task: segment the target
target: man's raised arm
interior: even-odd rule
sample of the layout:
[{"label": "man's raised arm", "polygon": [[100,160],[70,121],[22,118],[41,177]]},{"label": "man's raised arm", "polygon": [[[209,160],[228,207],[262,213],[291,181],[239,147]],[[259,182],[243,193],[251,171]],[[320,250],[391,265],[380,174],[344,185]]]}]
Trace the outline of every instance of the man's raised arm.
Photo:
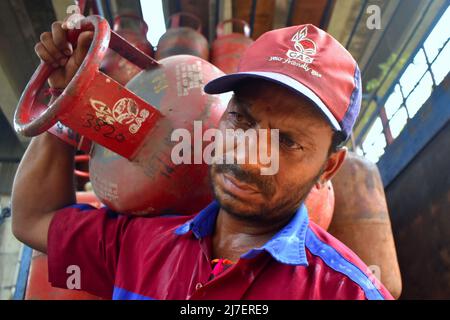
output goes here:
[{"label": "man's raised arm", "polygon": [[12,193],[12,226],[14,235],[21,241],[33,248],[43,252],[47,252],[47,236],[50,223],[55,211],[75,202],[75,194],[73,173],[74,167],[74,148],[47,132],[32,140],[19,166],[14,182]]},{"label": "man's raised arm", "polygon": [[[73,173],[74,169],[74,148],[48,133],[44,133],[32,140],[19,166],[14,182],[12,193],[12,226],[14,235],[21,241],[33,248],[43,252],[47,252],[47,237],[50,224],[55,211],[75,202],[75,194]],[[52,31],[43,33],[35,47],[36,53],[42,61],[51,65],[55,68],[49,79],[50,88],[59,89],[64,89],[73,77],[83,61],[92,40],[93,32],[83,32],[79,37],[75,50],[67,40],[67,28],[62,22],[54,22],[52,26]]]}]

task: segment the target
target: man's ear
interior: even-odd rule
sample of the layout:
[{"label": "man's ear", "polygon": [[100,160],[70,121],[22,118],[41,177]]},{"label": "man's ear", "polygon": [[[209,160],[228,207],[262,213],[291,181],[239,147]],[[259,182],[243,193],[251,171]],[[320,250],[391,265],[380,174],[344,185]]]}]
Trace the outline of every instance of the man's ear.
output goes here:
[{"label": "man's ear", "polygon": [[331,154],[326,163],[322,174],[316,184],[316,187],[319,188],[324,185],[327,181],[333,178],[334,176],[338,171],[342,165],[346,157],[348,151],[346,147],[342,147],[337,151]]}]

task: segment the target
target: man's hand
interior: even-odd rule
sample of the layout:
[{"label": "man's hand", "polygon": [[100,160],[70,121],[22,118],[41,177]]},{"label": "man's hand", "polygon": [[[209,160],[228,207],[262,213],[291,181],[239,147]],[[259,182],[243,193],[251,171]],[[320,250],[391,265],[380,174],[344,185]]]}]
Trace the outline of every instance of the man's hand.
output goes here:
[{"label": "man's hand", "polygon": [[49,78],[49,83],[50,87],[58,89],[64,89],[74,76],[82,63],[88,51],[93,38],[93,31],[87,31],[80,34],[75,50],[72,45],[67,39],[68,28],[67,23],[57,22],[52,23],[52,31],[42,33],[40,37],[40,42],[36,44],[35,51],[39,58],[44,62],[53,66],[55,69]]}]

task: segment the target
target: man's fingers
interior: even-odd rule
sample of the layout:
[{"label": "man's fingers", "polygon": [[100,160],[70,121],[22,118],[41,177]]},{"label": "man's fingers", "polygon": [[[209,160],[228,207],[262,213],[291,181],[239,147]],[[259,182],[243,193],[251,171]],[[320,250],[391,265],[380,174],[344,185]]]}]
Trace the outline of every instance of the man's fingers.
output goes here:
[{"label": "man's fingers", "polygon": [[52,34],[48,32],[44,32],[46,33],[41,34],[40,40],[43,45],[48,53],[53,57],[55,61],[59,63],[62,67],[67,61],[67,57],[54,45]]},{"label": "man's fingers", "polygon": [[50,64],[55,68],[59,66],[59,64],[47,50],[44,45],[40,42],[35,45],[35,49],[34,47],[36,53],[41,60],[48,64]]},{"label": "man's fingers", "polygon": [[78,39],[77,45],[78,47],[82,47],[84,49],[89,49],[90,46],[93,39],[94,32],[92,31],[85,31],[81,33]]},{"label": "man's fingers", "polygon": [[68,57],[72,55],[73,49],[72,51],[72,46],[67,40],[66,30],[64,30],[62,26],[62,22],[57,21],[59,22],[54,22],[52,25],[52,33],[53,41],[55,45],[64,55],[68,56]]},{"label": "man's fingers", "polygon": [[90,47],[93,37],[94,33],[92,31],[88,31],[86,32],[82,32],[79,36],[76,49],[75,48],[74,56],[76,64],[79,66],[81,65]]}]

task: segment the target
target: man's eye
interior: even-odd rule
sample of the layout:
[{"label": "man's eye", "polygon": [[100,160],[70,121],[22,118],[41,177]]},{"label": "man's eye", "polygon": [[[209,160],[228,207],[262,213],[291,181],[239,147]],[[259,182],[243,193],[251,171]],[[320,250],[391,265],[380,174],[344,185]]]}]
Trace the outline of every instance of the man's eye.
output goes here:
[{"label": "man's eye", "polygon": [[232,119],[239,121],[242,121],[243,117],[240,113],[230,111],[229,113],[228,111],[229,118]]},{"label": "man's eye", "polygon": [[301,150],[305,149],[301,145],[297,143],[287,136],[286,135],[282,135],[280,134],[279,138],[280,144],[281,144],[287,148],[293,150]]},{"label": "man's eye", "polygon": [[228,117],[233,123],[237,125],[251,127],[252,125],[243,115],[237,112],[230,111],[229,113],[228,111]]}]

